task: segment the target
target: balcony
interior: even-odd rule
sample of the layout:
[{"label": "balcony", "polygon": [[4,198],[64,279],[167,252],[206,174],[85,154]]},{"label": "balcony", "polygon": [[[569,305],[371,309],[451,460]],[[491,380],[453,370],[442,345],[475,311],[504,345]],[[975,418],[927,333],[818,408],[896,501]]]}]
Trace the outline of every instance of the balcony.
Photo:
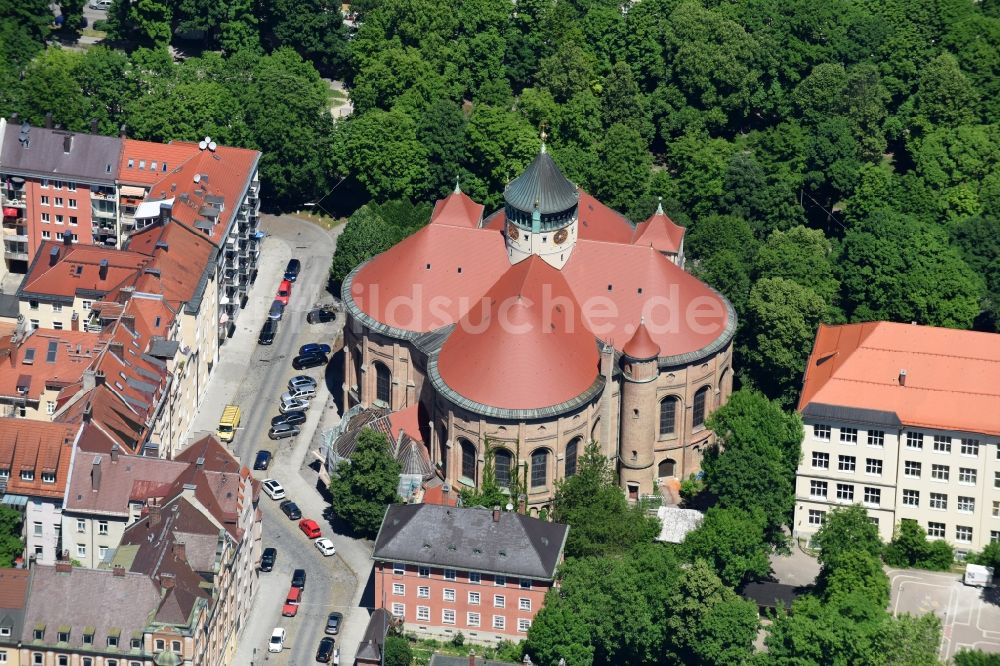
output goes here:
[{"label": "balcony", "polygon": [[101,208],[96,207],[92,207],[92,215],[94,218],[98,218],[115,220],[117,216],[114,209],[109,210],[105,210]]},{"label": "balcony", "polygon": [[27,243],[15,242],[6,242],[5,238],[4,249],[5,255],[8,259],[21,260],[27,261],[29,259],[27,247]]},{"label": "balcony", "polygon": [[91,199],[114,201],[116,200],[114,189],[96,188],[90,190],[90,195]]},{"label": "balcony", "polygon": [[13,227],[3,226],[3,236],[5,241],[11,241],[27,243],[29,240],[25,227]]},{"label": "balcony", "polygon": [[26,199],[23,190],[17,190],[3,189],[0,198],[4,207],[26,208]]}]

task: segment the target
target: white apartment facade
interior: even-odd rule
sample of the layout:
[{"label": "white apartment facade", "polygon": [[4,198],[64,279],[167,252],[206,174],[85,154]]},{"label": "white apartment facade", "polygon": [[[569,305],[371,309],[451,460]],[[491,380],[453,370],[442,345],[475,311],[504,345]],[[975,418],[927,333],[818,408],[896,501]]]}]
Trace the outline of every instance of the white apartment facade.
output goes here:
[{"label": "white apartment facade", "polygon": [[915,519],[931,538],[948,540],[960,556],[1000,539],[1000,385],[1000,335],[879,322],[821,328],[807,367],[800,409],[805,428],[801,459],[797,474],[793,536],[808,538],[816,533],[827,513],[837,507],[860,503],[878,526],[881,538],[889,542],[900,520]]}]

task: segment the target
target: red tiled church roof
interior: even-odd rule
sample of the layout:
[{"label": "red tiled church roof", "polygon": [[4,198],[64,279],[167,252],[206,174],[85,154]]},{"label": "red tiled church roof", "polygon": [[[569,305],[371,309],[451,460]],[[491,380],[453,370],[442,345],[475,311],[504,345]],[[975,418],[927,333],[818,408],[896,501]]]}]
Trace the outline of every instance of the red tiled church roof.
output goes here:
[{"label": "red tiled church roof", "polygon": [[430,220],[431,224],[445,224],[470,228],[478,228],[482,220],[484,206],[474,201],[463,192],[456,187],[456,190],[443,199],[436,201]]},{"label": "red tiled church roof", "polygon": [[484,405],[508,409],[530,409],[557,405],[581,395],[594,383],[598,372],[598,353],[594,336],[583,324],[580,308],[561,273],[537,256],[532,256],[510,268],[461,320],[443,345],[438,360],[438,367],[442,380],[460,395]]},{"label": "red tiled church roof", "polygon": [[624,354],[632,358],[640,360],[656,358],[660,353],[660,348],[652,339],[644,323],[641,321],[635,333],[622,350]]},{"label": "red tiled church roof", "polygon": [[638,225],[635,230],[632,242],[637,245],[650,245],[660,252],[676,254],[680,251],[686,230],[672,221],[663,211],[662,205],[658,205],[657,209],[652,216]]}]

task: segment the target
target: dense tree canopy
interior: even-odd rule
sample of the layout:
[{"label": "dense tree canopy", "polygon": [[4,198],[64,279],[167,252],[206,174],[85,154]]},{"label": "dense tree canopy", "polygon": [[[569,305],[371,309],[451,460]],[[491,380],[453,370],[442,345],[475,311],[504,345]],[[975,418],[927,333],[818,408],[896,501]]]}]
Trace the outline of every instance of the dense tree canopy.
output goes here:
[{"label": "dense tree canopy", "polygon": [[9,506],[0,506],[0,567],[9,567],[13,566],[15,559],[22,554],[24,547],[21,528],[23,517],[21,512]]},{"label": "dense tree canopy", "polygon": [[390,455],[388,441],[384,435],[366,427],[359,435],[356,448],[349,462],[342,463],[332,476],[330,483],[333,510],[341,518],[345,520],[358,535],[373,538],[377,533],[388,505],[399,501],[397,490],[401,465]]}]

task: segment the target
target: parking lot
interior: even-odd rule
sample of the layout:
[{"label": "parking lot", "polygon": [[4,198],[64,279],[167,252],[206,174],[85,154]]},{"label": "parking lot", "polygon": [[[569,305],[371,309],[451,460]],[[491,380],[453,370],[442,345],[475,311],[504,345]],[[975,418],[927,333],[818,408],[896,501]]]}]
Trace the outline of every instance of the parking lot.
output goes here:
[{"label": "parking lot", "polygon": [[895,614],[907,613],[918,614],[933,612],[941,618],[943,626],[943,638],[940,656],[946,661],[963,648],[973,648],[991,652],[1000,652],[1000,595],[996,588],[986,590],[965,586],[959,574],[930,572],[914,570],[889,570],[892,587],[892,609]]}]

